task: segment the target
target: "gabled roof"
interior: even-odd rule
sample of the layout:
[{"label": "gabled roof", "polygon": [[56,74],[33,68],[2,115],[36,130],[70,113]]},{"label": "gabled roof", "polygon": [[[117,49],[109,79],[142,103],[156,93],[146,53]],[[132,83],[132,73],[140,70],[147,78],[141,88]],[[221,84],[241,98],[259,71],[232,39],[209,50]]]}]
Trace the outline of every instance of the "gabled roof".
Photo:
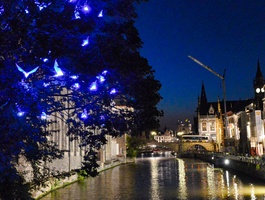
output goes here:
[{"label": "gabled roof", "polygon": [[[246,106],[247,106],[252,103],[253,103],[254,100],[253,99],[249,99],[247,100],[230,101],[226,101],[226,109],[227,113],[230,112],[236,113],[240,111],[244,111]],[[207,102],[204,106],[200,108],[199,113],[201,115],[209,115],[209,110],[211,107],[211,106],[213,107],[215,112],[214,114],[217,114],[218,110],[218,102]],[[221,101],[220,102],[222,113],[224,113],[224,103],[225,102]]]}]

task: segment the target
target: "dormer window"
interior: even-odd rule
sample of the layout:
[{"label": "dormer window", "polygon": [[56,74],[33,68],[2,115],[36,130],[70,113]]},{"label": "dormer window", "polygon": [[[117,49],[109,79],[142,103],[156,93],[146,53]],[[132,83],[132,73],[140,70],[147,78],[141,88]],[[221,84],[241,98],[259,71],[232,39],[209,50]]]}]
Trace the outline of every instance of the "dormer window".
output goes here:
[{"label": "dormer window", "polygon": [[209,114],[213,115],[214,113],[214,109],[212,105],[211,105],[209,109]]}]

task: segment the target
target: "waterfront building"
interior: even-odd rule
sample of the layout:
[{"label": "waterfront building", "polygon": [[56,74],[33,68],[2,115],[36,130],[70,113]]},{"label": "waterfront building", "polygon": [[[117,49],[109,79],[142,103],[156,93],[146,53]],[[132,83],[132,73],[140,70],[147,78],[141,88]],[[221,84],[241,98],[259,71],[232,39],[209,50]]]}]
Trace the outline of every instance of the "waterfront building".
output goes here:
[{"label": "waterfront building", "polygon": [[[66,101],[65,110],[48,115],[44,118],[47,122],[49,121],[56,122],[50,124],[46,129],[53,134],[47,138],[48,140],[53,141],[63,153],[63,157],[60,159],[55,159],[50,162],[43,163],[43,168],[48,168],[53,176],[54,175],[81,169],[82,165],[84,152],[86,147],[80,147],[81,140],[77,137],[73,138],[67,135],[68,129],[69,128],[66,122],[68,121],[72,110],[70,102]],[[111,164],[116,161],[126,161],[126,134],[122,135],[123,136],[113,137],[107,134],[106,137],[107,143],[100,148],[97,152],[98,156],[98,160],[99,170],[104,169],[105,165]],[[18,171],[23,172],[25,175],[26,180],[30,182],[32,177],[32,168],[25,160],[22,155],[18,161]],[[57,101],[66,96],[68,92],[65,88],[61,94],[55,97]],[[101,130],[97,128],[91,128],[90,130],[95,135],[101,134]],[[116,110],[127,109],[133,112],[133,109],[122,106],[116,106]]]},{"label": "waterfront building", "polygon": [[227,123],[226,131],[225,132],[224,109],[224,102],[219,100],[215,102],[208,102],[204,85],[202,82],[201,95],[198,99],[197,115],[195,121],[197,122],[198,134],[201,135],[210,137],[215,144],[217,151],[227,151],[233,153],[249,153],[252,155],[263,155],[265,145],[264,144],[264,110],[265,105],[264,92],[264,81],[259,62],[258,61],[256,75],[253,82],[254,94],[254,99],[226,101],[226,107],[227,111],[226,115]]},{"label": "waterfront building", "polygon": [[166,130],[164,134],[158,135],[154,135],[154,140],[155,140],[160,143],[165,142],[171,142],[175,140],[175,137],[174,137],[172,132],[170,130]]}]

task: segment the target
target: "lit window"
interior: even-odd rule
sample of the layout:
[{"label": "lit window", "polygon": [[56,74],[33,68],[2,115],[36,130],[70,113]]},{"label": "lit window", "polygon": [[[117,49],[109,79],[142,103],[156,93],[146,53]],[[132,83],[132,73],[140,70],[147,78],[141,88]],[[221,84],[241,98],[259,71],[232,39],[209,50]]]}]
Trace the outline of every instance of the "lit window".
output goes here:
[{"label": "lit window", "polygon": [[215,131],[215,124],[216,123],[212,122],[210,124],[210,131]]},{"label": "lit window", "polygon": [[203,122],[202,125],[202,131],[207,131],[207,129],[206,122]]}]

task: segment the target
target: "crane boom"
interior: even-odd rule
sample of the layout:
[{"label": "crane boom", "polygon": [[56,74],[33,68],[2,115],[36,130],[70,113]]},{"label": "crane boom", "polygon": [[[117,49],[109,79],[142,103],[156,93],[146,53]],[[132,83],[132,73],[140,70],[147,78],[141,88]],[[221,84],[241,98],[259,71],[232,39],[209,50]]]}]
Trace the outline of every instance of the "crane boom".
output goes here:
[{"label": "crane boom", "polygon": [[193,60],[193,61],[197,63],[212,73],[217,76],[221,79],[224,80],[224,76],[222,76],[214,71],[209,67],[205,65],[201,62],[193,57],[189,55],[188,57]]}]

